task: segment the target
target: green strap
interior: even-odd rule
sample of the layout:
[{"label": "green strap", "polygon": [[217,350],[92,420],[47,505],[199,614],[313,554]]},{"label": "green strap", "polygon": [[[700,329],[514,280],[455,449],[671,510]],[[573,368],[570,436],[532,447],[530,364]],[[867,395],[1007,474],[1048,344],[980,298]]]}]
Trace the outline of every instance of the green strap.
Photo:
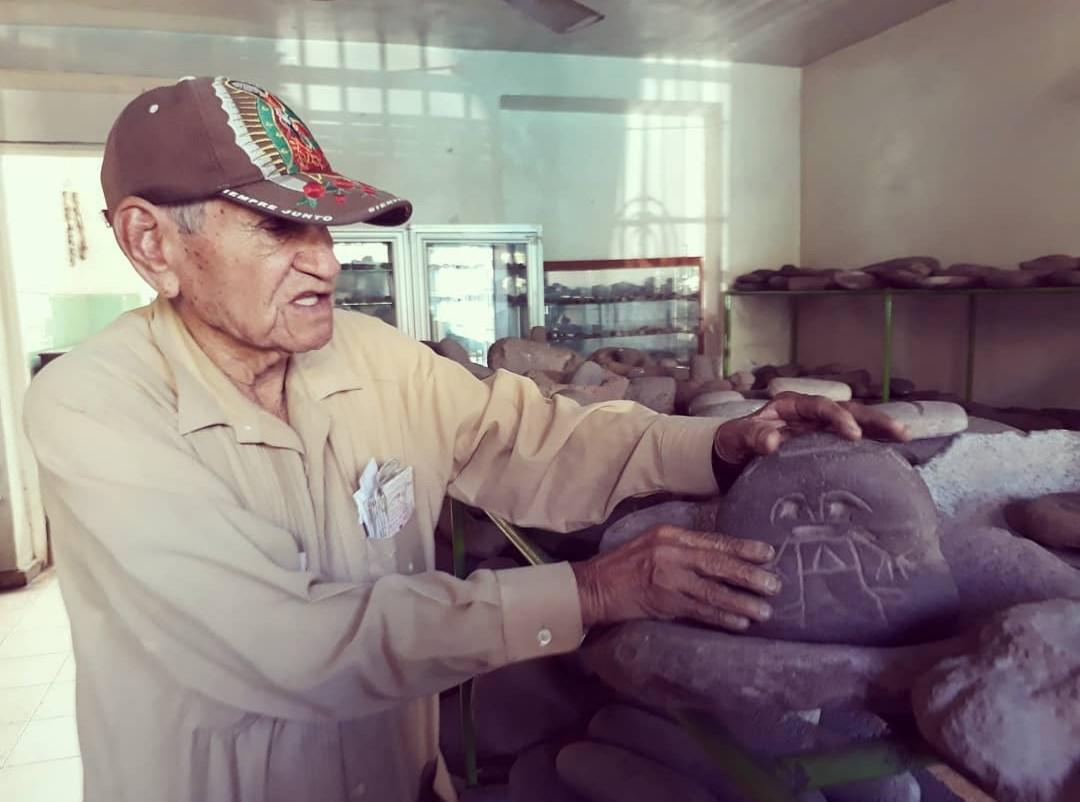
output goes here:
[{"label": "green strap", "polygon": [[[478,766],[474,723],[471,708],[472,684],[471,679],[459,685],[459,705],[465,762],[466,781],[467,787],[475,787],[478,783]],[[465,579],[466,569],[465,530],[466,513],[463,505],[455,500],[450,500],[450,512],[452,535],[452,548],[454,577]]]}]

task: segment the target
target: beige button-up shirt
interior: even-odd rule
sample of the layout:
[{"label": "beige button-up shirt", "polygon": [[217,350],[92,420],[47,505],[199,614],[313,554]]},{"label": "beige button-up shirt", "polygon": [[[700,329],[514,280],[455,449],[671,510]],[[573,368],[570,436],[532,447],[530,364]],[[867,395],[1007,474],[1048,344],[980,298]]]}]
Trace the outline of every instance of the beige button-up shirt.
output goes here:
[{"label": "beige button-up shirt", "polygon": [[[583,636],[574,574],[566,563],[501,571],[477,571],[464,581],[434,570],[434,527],[445,493],[525,524],[566,531],[599,521],[623,498],[664,489],[693,494],[716,492],[709,456],[715,422],[659,416],[628,402],[582,408],[570,400],[546,401],[530,381],[502,371],[485,383],[386,325],[360,314],[336,312],[334,340],[321,350],[292,357],[286,380],[289,425],[248,401],[200,350],[168,302],[160,300],[123,318],[37,375],[27,396],[27,428],[40,468],[62,591],[69,611],[78,670],[77,709],[87,802],[333,802],[358,799],[409,802],[432,790],[443,799],[455,798],[438,749],[437,692],[504,664],[574,650]],[[362,469],[373,456],[381,464],[392,457],[415,469],[416,513],[402,531],[388,540],[367,538],[352,498]]]}]

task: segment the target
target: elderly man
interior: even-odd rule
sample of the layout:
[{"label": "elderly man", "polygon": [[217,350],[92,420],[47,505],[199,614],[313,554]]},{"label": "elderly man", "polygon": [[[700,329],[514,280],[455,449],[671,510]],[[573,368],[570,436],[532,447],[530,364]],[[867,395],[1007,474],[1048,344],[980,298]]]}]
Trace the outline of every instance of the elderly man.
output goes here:
[{"label": "elderly man", "polygon": [[[439,752],[436,694],[471,676],[515,662],[574,650],[589,625],[644,617],[693,619],[736,631],[767,617],[777,578],[757,566],[772,556],[766,545],[662,527],[617,551],[587,562],[474,573],[465,581],[434,570],[432,531],[445,494],[524,524],[565,531],[603,520],[622,498],[662,491],[714,495],[752,454],[772,452],[791,431],[827,427],[857,439],[861,423],[901,437],[865,410],[798,395],[776,400],[756,416],[727,424],[660,416],[626,402],[587,407],[543,398],[529,381],[501,371],[486,383],[373,318],[332,310],[336,264],[328,224],[401,224],[411,215],[410,203],[332,171],[311,132],[281,100],[251,84],[221,78],[192,79],[144,93],[121,113],[108,138],[102,173],[108,215],[124,255],[159,295],[153,304],[123,317],[38,375],[27,399],[27,426],[40,466],[63,595],[70,611],[78,670],[77,706],[87,802],[412,800],[455,797]],[[396,525],[364,528],[353,496],[369,462],[405,465]]]}]

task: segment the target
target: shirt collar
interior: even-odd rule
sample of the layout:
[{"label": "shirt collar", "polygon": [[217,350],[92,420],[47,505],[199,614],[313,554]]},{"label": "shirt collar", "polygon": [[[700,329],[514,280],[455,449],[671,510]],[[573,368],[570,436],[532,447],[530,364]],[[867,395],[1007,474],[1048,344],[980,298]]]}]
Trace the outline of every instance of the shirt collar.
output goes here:
[{"label": "shirt collar", "polygon": [[[169,301],[160,297],[151,305],[151,333],[173,374],[177,396],[178,428],[182,436],[215,425],[230,425],[240,443],[265,443],[287,448],[298,448],[299,444],[294,431],[286,424],[246,398],[200,348]],[[356,365],[333,341],[318,351],[294,355],[290,360],[287,386],[290,397],[297,392],[319,401],[339,392],[362,389],[362,378]]]}]

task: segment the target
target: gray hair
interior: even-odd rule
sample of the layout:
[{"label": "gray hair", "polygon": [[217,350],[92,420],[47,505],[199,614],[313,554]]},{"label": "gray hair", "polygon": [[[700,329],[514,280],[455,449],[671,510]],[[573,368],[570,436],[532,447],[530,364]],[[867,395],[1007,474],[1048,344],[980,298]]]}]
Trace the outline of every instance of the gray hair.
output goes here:
[{"label": "gray hair", "polygon": [[196,201],[187,203],[165,204],[161,206],[170,216],[183,234],[190,235],[199,231],[204,223],[206,201]]}]

